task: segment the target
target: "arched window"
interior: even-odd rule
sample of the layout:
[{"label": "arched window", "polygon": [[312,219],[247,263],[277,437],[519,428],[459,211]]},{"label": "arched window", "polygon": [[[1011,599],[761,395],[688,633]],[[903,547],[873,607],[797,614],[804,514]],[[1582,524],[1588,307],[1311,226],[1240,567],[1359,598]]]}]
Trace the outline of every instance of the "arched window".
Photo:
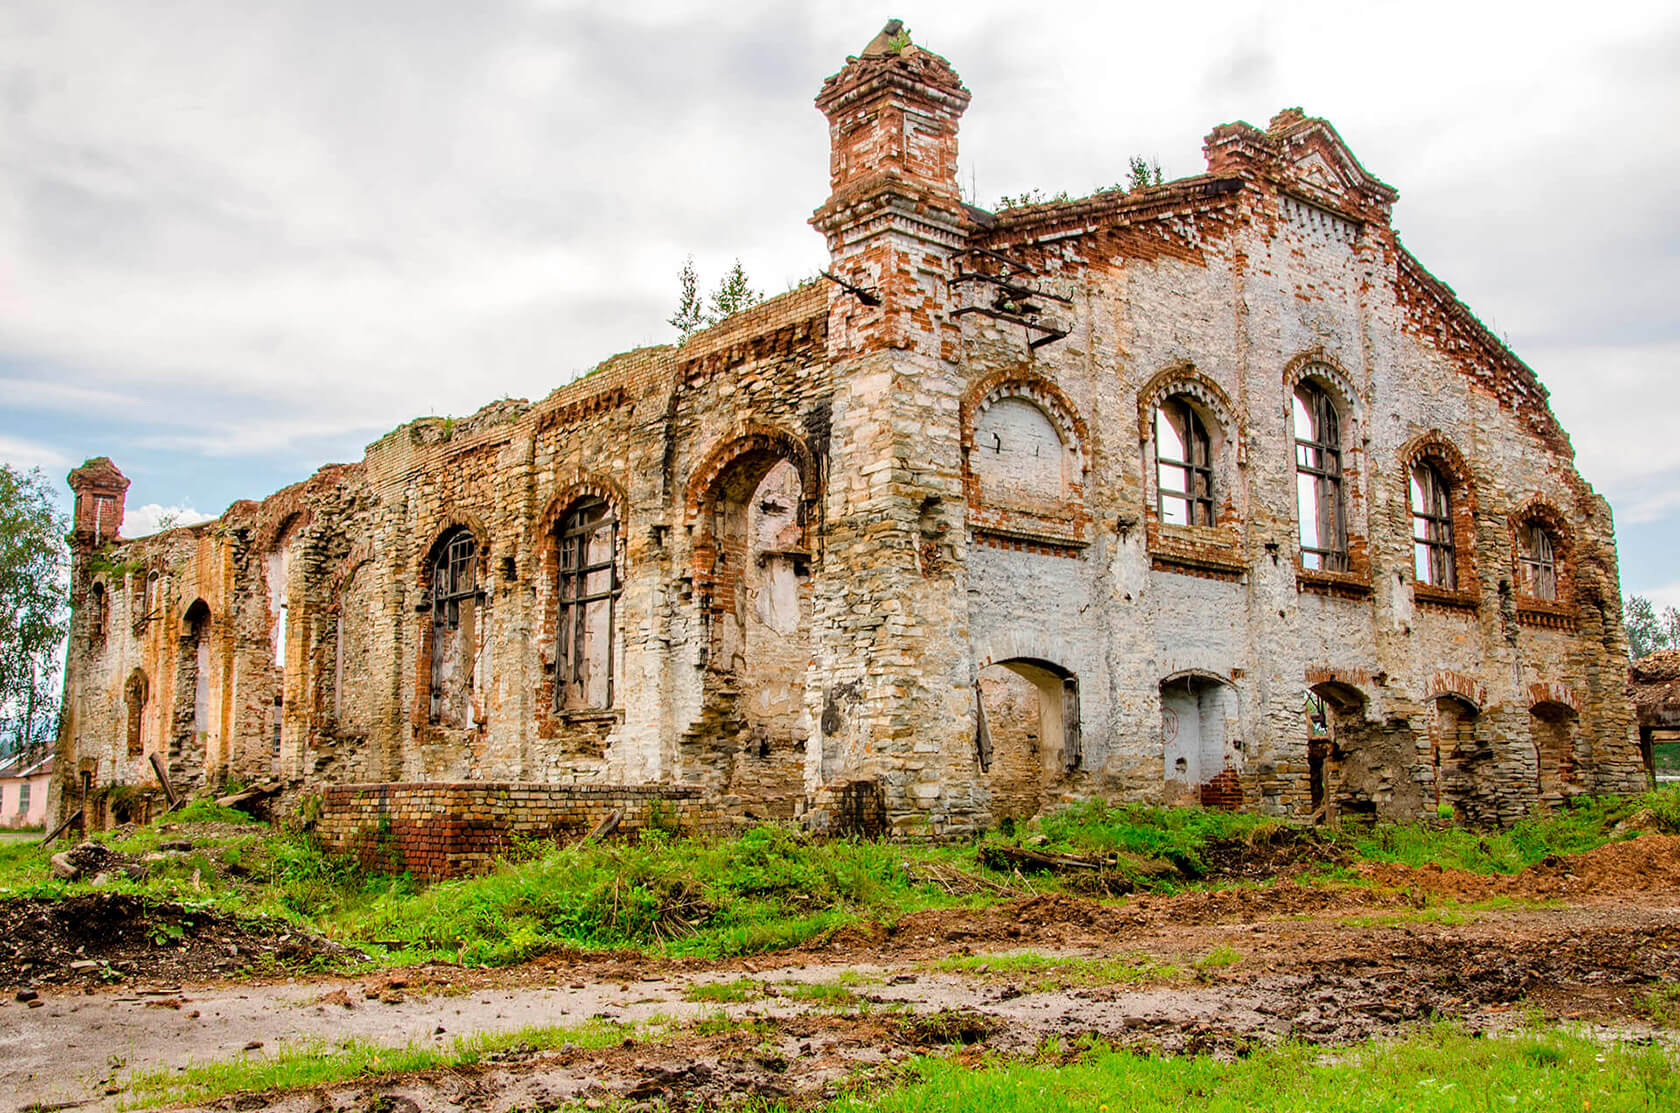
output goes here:
[{"label": "arched window", "polygon": [[90,641],[103,642],[105,637],[108,619],[109,600],[105,587],[102,583],[94,583],[91,588],[88,604],[88,633]]},{"label": "arched window", "polygon": [[1308,379],[1297,385],[1293,398],[1300,550],[1303,568],[1339,572],[1349,568],[1343,492],[1340,417],[1328,392]]},{"label": "arched window", "polygon": [[1036,402],[1020,397],[1004,397],[991,400],[976,419],[969,463],[979,485],[982,498],[1031,504],[1063,499],[1066,495],[1067,451],[1053,421]]},{"label": "arched window", "polygon": [[1194,407],[1181,394],[1164,399],[1156,408],[1153,421],[1156,453],[1157,504],[1161,521],[1167,525],[1213,526],[1213,476],[1211,458],[1211,440],[1206,423]]},{"label": "arched window", "polygon": [[1457,590],[1456,562],[1452,515],[1452,495],[1449,483],[1439,469],[1429,461],[1419,461],[1412,466],[1410,489],[1414,539],[1415,578],[1417,582],[1447,590]]},{"label": "arched window", "polygon": [[555,534],[558,545],[558,607],[556,705],[559,709],[610,708],[614,702],[614,644],[616,600],[620,589],[617,564],[617,521],[608,502],[597,498],[578,503],[562,520]]},{"label": "arched window", "polygon": [[1558,578],[1559,566],[1556,541],[1549,529],[1540,522],[1532,519],[1522,523],[1518,529],[1518,545],[1520,588],[1523,593],[1533,598],[1554,601],[1558,598]]},{"label": "arched window", "polygon": [[148,695],[148,682],[143,670],[136,669],[131,674],[125,686],[125,698],[127,718],[127,751],[130,756],[140,756],[143,751],[143,714]]},{"label": "arched window", "polygon": [[482,638],[479,629],[478,543],[471,531],[463,528],[449,535],[437,547],[431,570],[432,627],[430,721],[459,728],[470,724],[472,679]]}]

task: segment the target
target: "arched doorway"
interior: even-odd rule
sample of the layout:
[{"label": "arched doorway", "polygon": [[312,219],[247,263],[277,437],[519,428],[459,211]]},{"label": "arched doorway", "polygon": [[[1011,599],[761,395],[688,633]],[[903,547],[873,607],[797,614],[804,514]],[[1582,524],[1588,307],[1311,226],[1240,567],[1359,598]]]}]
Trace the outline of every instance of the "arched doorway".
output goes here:
[{"label": "arched doorway", "polygon": [[749,437],[715,469],[696,501],[696,577],[706,630],[705,695],[700,717],[686,734],[685,756],[694,775],[713,782],[734,811],[763,818],[792,818],[804,793],[805,752],[810,733],[804,690],[811,659],[811,559],[806,539],[810,494],[800,455],[773,438]]},{"label": "arched doorway", "polygon": [[1053,800],[1056,788],[1079,766],[1082,752],[1077,678],[1063,667],[1042,660],[1014,658],[981,667],[977,679],[977,743],[982,783],[991,791],[993,818],[999,822],[1028,819]]},{"label": "arched doorway", "polygon": [[1337,681],[1326,681],[1308,687],[1304,694],[1302,709],[1305,730],[1308,779],[1307,809],[1313,814],[1333,815],[1340,807],[1362,814],[1374,813],[1374,804],[1367,795],[1349,791],[1343,766],[1346,755],[1344,744],[1366,744],[1370,734],[1364,721],[1365,696],[1355,688]]},{"label": "arched doorway", "polygon": [[1239,775],[1242,769],[1244,744],[1240,736],[1239,706],[1234,688],[1210,674],[1192,673],[1170,678],[1160,684],[1164,779],[1169,803],[1188,803],[1232,809],[1241,805],[1242,796]]}]

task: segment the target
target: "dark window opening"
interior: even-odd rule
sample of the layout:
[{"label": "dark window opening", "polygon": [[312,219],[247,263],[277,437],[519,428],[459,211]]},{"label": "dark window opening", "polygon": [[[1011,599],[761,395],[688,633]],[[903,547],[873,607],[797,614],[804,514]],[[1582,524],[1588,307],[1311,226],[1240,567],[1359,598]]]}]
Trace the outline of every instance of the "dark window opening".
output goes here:
[{"label": "dark window opening", "polygon": [[1158,511],[1163,524],[1210,526],[1214,524],[1211,454],[1211,441],[1207,427],[1199,413],[1182,397],[1173,397],[1162,402],[1155,410],[1154,432],[1156,450]]},{"label": "dark window opening", "polygon": [[610,708],[614,703],[614,639],[616,624],[616,603],[620,590],[617,561],[617,521],[605,500],[592,500],[574,507],[557,530],[559,618],[557,632],[558,666],[555,697],[557,709]]},{"label": "dark window opening", "polygon": [[1412,468],[1411,485],[1412,516],[1414,527],[1414,569],[1417,582],[1448,590],[1457,589],[1450,487],[1439,471],[1429,463],[1418,463]]},{"label": "dark window opening", "polygon": [[90,640],[101,641],[105,638],[108,619],[109,602],[106,590],[103,584],[95,583],[90,592],[88,607],[88,632]]},{"label": "dark window opening", "polygon": [[1300,550],[1304,568],[1337,572],[1348,570],[1348,560],[1342,473],[1340,418],[1329,394],[1313,382],[1302,382],[1294,393],[1294,412]]},{"label": "dark window opening", "polygon": [[143,714],[148,695],[148,685],[144,673],[136,669],[127,681],[125,688],[125,698],[127,718],[127,751],[130,756],[140,756],[143,751]]}]

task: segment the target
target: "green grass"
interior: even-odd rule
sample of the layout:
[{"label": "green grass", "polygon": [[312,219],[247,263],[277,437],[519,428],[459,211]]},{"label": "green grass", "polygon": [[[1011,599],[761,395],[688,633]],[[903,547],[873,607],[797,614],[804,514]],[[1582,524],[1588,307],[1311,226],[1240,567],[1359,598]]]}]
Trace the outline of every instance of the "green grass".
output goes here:
[{"label": "green grass", "polygon": [[1036,993],[1082,986],[1122,984],[1170,980],[1183,976],[1180,968],[1145,955],[1092,957],[1048,955],[1040,952],[1017,952],[953,956],[930,964],[933,970],[978,975],[995,975],[1023,981]]},{"label": "green grass", "polygon": [[507,963],[559,946],[636,948],[669,955],[729,956],[792,947],[863,918],[889,919],[916,909],[973,905],[976,898],[955,897],[933,882],[911,879],[917,862],[953,862],[972,849],[850,840],[817,841],[785,828],[764,825],[734,839],[713,842],[645,836],[640,842],[553,848],[530,862],[506,863],[484,876],[439,883],[419,893],[384,893],[332,920],[344,934],[471,962]]},{"label": "green grass", "polygon": [[1199,971],[1204,971],[1229,967],[1240,963],[1243,957],[1240,952],[1227,945],[1220,945],[1215,947],[1206,954],[1195,960],[1194,967]]},{"label": "green grass", "polygon": [[1196,1113],[1513,1113],[1547,1110],[1638,1113],[1680,1108],[1680,1056],[1662,1047],[1602,1043],[1562,1030],[1480,1038],[1441,1025],[1399,1042],[1363,1044],[1350,1049],[1318,1050],[1292,1045],[1255,1051],[1232,1062],[1202,1056],[1173,1058],[1091,1047],[1073,1064],[994,1062],[978,1070],[951,1058],[929,1057],[911,1062],[905,1082],[892,1090],[843,1098],[823,1108],[828,1113],[1038,1113],[1048,1109],[1103,1113],[1186,1110]]},{"label": "green grass", "polygon": [[1592,850],[1619,837],[1612,829],[1620,822],[1645,811],[1665,830],[1680,833],[1680,785],[1671,785],[1633,797],[1577,797],[1566,807],[1547,813],[1537,811],[1505,831],[1485,832],[1409,824],[1380,824],[1368,831],[1346,830],[1338,839],[1366,860],[1420,867],[1431,864],[1485,874],[1514,874],[1552,855],[1570,855]]},{"label": "green grass", "polygon": [[[1077,890],[1081,878],[1035,875],[1026,881],[981,865],[981,844],[936,845],[858,840],[817,841],[785,827],[765,826],[724,841],[673,839],[654,832],[640,839],[577,847],[523,844],[487,875],[425,885],[408,876],[372,873],[324,853],[307,833],[274,829],[202,800],[167,818],[108,845],[137,857],[158,849],[166,839],[190,838],[195,850],[155,864],[145,881],[116,880],[108,889],[237,914],[280,917],[367,950],[383,964],[444,959],[476,964],[510,964],[556,948],[627,948],[657,955],[719,957],[769,951],[807,943],[852,924],[883,923],[922,909],[982,906],[1030,892]],[[1622,836],[1613,829],[1622,819],[1650,813],[1641,823],[1680,830],[1680,785],[1627,799],[1582,799],[1556,813],[1531,817],[1507,832],[1475,833],[1437,823],[1322,829],[1314,833],[1338,859],[1440,865],[1489,873],[1514,871],[1551,855],[1580,852]],[[1213,849],[1295,836],[1277,818],[1202,810],[1115,806],[1096,801],[1066,808],[1015,829],[1012,838],[1066,853],[1113,855],[1139,888],[1173,892],[1204,872]],[[88,882],[69,883],[51,878],[47,851],[37,845],[0,842],[0,897],[60,897],[89,890]],[[1363,884],[1346,863],[1329,861],[1308,869],[1309,884]],[[1453,922],[1460,912],[1432,911],[1437,922]]]},{"label": "green grass", "polygon": [[857,1004],[862,1000],[852,987],[840,980],[826,982],[810,982],[782,981],[775,986],[778,995],[790,1000],[830,1008],[847,1008]]},{"label": "green grass", "polygon": [[360,1040],[284,1045],[272,1054],[243,1054],[234,1058],[191,1065],[184,1070],[155,1070],[128,1076],[123,1108],[132,1109],[166,1105],[206,1103],[236,1092],[281,1092],[352,1080],[474,1065],[491,1055],[556,1050],[566,1047],[597,1049],[618,1045],[626,1038],[654,1039],[663,1033],[662,1026],[639,1030],[621,1024],[593,1021],[574,1027],[543,1026],[457,1037],[441,1048],[413,1043],[395,1048]]},{"label": "green grass", "polygon": [[[1285,825],[1281,819],[1249,813],[1234,813],[1195,808],[1164,808],[1128,805],[1115,806],[1096,800],[1067,806],[1038,821],[1039,831],[1048,839],[1049,848],[1077,854],[1116,854],[1137,859],[1141,865],[1159,861],[1171,865],[1181,877],[1198,877],[1207,870],[1204,855],[1210,843],[1221,840],[1253,840]],[[1167,875],[1139,870],[1137,880],[1144,886]],[[1123,856],[1122,871],[1127,872]]]},{"label": "green grass", "polygon": [[692,985],[685,990],[684,999],[691,1002],[712,1003],[740,1003],[759,998],[765,995],[765,983],[749,978],[739,978],[729,982],[714,982]]}]

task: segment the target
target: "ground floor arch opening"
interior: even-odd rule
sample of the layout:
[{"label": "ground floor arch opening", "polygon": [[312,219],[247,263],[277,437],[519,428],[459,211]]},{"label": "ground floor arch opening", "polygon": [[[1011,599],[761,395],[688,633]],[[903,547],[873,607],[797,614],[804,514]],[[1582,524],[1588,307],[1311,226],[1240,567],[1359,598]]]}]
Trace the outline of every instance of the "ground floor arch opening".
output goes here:
[{"label": "ground floor arch opening", "polygon": [[1013,658],[985,665],[977,675],[977,739],[982,783],[990,791],[992,820],[1002,823],[1028,819],[1056,800],[1068,775],[1080,766],[1082,750],[1077,677],[1063,667],[1041,659]]},{"label": "ground floor arch opening", "polygon": [[1168,678],[1160,683],[1164,779],[1167,802],[1234,809],[1242,803],[1241,773],[1245,747],[1241,735],[1239,705],[1235,688],[1212,674],[1188,673]]}]

